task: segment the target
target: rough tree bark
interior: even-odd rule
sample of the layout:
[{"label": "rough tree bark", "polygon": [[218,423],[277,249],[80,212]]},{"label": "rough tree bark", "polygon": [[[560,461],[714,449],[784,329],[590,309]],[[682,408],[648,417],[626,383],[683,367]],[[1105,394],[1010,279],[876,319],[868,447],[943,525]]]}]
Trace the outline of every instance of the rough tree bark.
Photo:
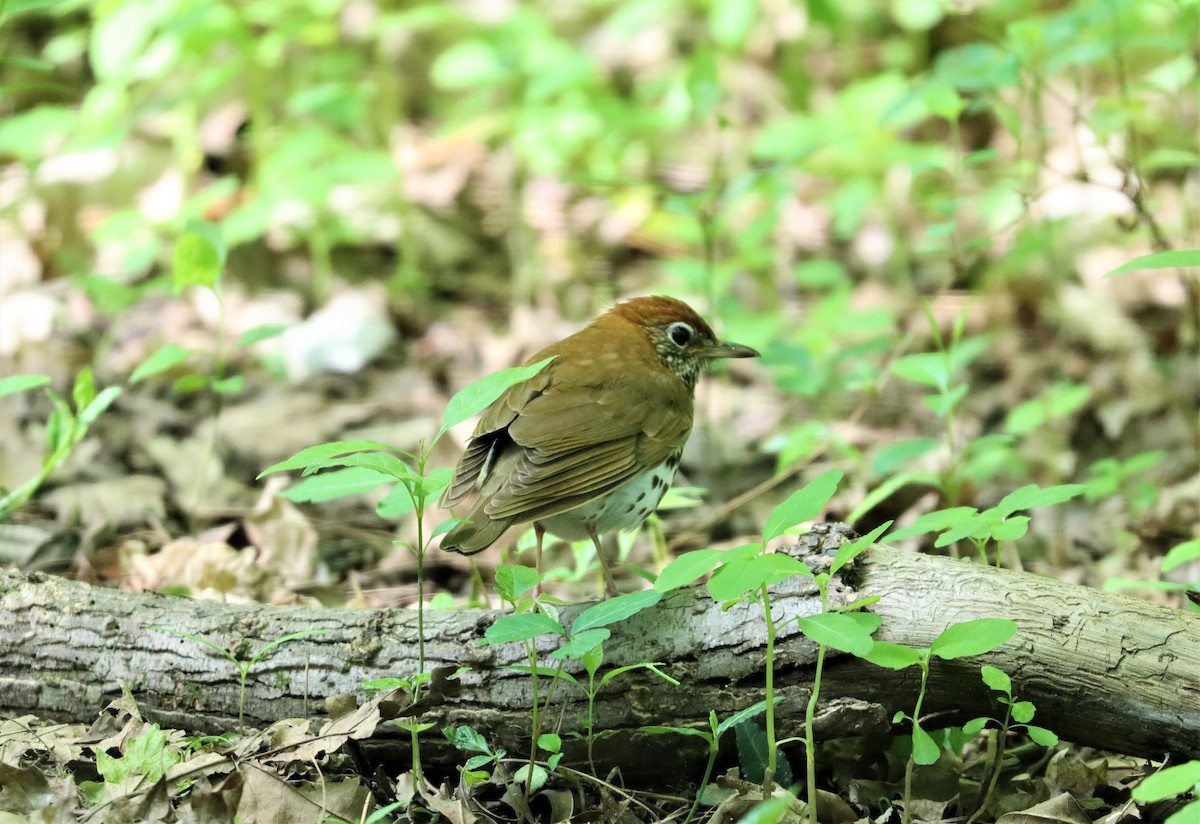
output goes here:
[{"label": "rough tree bark", "polygon": [[[279,645],[251,669],[246,685],[245,722],[257,727],[285,717],[321,715],[326,696],[355,692],[366,679],[417,672],[416,612],[234,605],[98,588],[42,575],[0,571],[0,713],[89,722],[126,682],[148,717],[175,727],[210,733],[238,728],[239,676],[229,660],[194,640],[155,630],[155,626],[203,638],[247,659],[269,642],[305,629],[323,632]],[[1037,723],[1076,743],[1150,757],[1200,758],[1200,619],[1184,612],[1031,575],[876,547],[862,556],[834,595],[838,602],[878,595],[874,610],[884,621],[876,638],[923,648],[952,623],[986,617],[1009,617],[1021,628],[1012,641],[983,657],[933,663],[925,709],[946,725],[997,710],[979,676],[979,665],[992,664],[1011,674],[1016,694],[1037,704]],[[668,752],[674,766],[695,739],[637,733],[644,724],[706,726],[710,709],[723,718],[762,699],[765,630],[758,605],[741,603],[723,612],[700,587],[671,592],[660,604],[615,627],[605,649],[605,668],[654,661],[682,683],[676,687],[643,670],[631,671],[604,688],[595,702],[595,728],[610,732],[596,744],[596,763],[659,763]],[[441,681],[419,712],[439,725],[467,723],[510,752],[521,751],[529,738],[530,677],[507,668],[528,663],[518,645],[480,646],[479,640],[498,612],[472,609],[426,613],[426,667],[443,673],[470,666],[457,680]],[[829,652],[824,675],[816,734],[824,738],[885,730],[894,711],[914,707],[917,673],[882,670],[853,657]],[[801,734],[816,650],[788,619],[817,612],[820,602],[806,580],[794,579],[778,587],[774,614],[781,629],[776,651],[779,737]],[[565,732],[579,731],[587,703],[578,690],[564,683],[557,688],[547,726]],[[431,741],[426,762],[457,758]],[[827,533],[811,536],[809,544],[835,547],[840,539]],[[561,611],[566,627],[581,606]],[[566,670],[586,678],[576,660]],[[555,645],[545,638],[543,664]]]}]

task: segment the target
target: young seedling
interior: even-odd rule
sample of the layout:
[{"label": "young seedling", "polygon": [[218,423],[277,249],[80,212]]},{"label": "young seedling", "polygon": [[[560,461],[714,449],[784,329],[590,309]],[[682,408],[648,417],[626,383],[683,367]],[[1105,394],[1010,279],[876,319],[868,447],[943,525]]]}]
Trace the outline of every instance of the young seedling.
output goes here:
[{"label": "young seedling", "polygon": [[916,764],[924,766],[936,763],[940,755],[940,748],[929,733],[921,726],[921,711],[925,696],[930,664],[933,657],[949,660],[986,653],[1002,645],[1014,636],[1018,629],[1016,623],[1006,619],[980,619],[950,625],[938,636],[928,648],[916,649],[887,641],[876,641],[863,659],[882,667],[899,670],[918,665],[921,672],[921,681],[915,706],[911,716],[902,710],[893,715],[892,724],[907,719],[912,725],[912,750],[905,769],[903,822],[907,824],[911,821],[910,809],[913,771]]},{"label": "young seedling", "polygon": [[664,725],[649,725],[641,727],[641,731],[653,734],[677,734],[702,738],[708,746],[709,757],[692,806],[683,824],[689,824],[696,815],[709,782],[719,751],[720,740],[724,733],[759,715],[766,710],[766,701],[761,701],[731,716],[719,724],[715,711],[710,711],[709,722],[710,730]]},{"label": "young seedling", "polygon": [[765,697],[768,764],[764,778],[764,788],[770,789],[777,764],[778,752],[774,720],[774,647],[778,632],[771,605],[770,586],[796,575],[813,576],[804,562],[788,555],[765,551],[766,544],[792,528],[819,515],[835,492],[842,473],[831,469],[793,494],[773,510],[764,528],[760,542],[743,545],[727,551],[698,550],[681,555],[665,568],[655,583],[655,591],[664,592],[689,584],[716,568],[708,583],[709,592],[715,600],[727,606],[744,599],[754,600],[760,604],[766,629],[765,666]]},{"label": "young seedling", "polygon": [[[973,824],[988,807],[998,782],[1008,734],[1010,730],[1023,728],[1035,743],[1048,747],[1058,743],[1058,737],[1050,730],[1028,723],[1034,718],[1035,708],[1032,702],[1015,700],[1010,677],[1000,669],[985,664],[981,669],[981,677],[985,684],[1001,694],[996,700],[1005,708],[1004,717],[999,722],[999,731],[989,738],[989,777],[985,782],[986,788],[967,824]],[[986,717],[977,717],[963,725],[963,732],[968,735],[978,735],[992,719]]]},{"label": "young seedling", "polygon": [[239,735],[243,730],[246,681],[250,672],[256,664],[267,656],[276,648],[291,641],[329,633],[327,629],[313,629],[288,634],[263,646],[249,658],[241,658],[229,649],[199,636],[165,627],[150,627],[151,631],[167,634],[191,640],[215,651],[233,663],[239,674]]}]

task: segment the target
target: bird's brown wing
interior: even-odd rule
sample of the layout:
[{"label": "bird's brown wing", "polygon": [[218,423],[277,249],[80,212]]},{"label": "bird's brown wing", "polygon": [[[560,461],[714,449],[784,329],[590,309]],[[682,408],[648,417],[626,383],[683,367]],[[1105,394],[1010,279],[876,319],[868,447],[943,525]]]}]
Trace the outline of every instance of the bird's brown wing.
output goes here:
[{"label": "bird's brown wing", "polygon": [[499,457],[506,465],[485,482],[481,497],[482,513],[493,519],[521,521],[545,517],[572,508],[665,461],[673,453],[681,449],[692,427],[692,395],[680,379],[657,364],[655,369],[628,368],[630,364],[617,364],[573,371],[573,380],[551,380],[544,391],[529,398],[508,426],[507,436],[512,442]]},{"label": "bird's brown wing", "polygon": [[[532,378],[512,386],[483,412],[479,421],[440,503],[443,508],[448,508],[461,502],[480,486],[482,477],[486,477],[500,454],[511,443],[506,431],[530,401],[545,391],[552,379],[553,363]],[[538,353],[530,363],[542,359],[544,353]]]}]

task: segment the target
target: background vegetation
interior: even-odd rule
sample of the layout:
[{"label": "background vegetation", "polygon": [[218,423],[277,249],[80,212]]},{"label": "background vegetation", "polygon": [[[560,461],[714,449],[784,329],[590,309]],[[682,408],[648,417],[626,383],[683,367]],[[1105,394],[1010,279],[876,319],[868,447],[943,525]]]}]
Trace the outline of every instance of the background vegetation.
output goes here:
[{"label": "background vegetation", "polygon": [[[683,463],[687,482],[643,536],[623,542],[631,564],[661,570],[674,550],[742,544],[801,483],[833,468],[845,475],[825,514],[866,532],[892,519],[905,528],[927,513],[959,506],[986,510],[1018,487],[1078,484],[1071,499],[1033,514],[1026,535],[934,543],[929,533],[897,542],[960,553],[1100,587],[1125,588],[1187,610],[1200,578],[1200,7],[1194,0],[787,2],[780,0],[387,3],[368,0],[7,0],[0,15],[0,505],[0,562],[72,574],[112,585],[232,599],[410,605],[417,593],[414,553],[444,519],[431,500],[471,423],[432,444],[447,398],[480,375],[517,363],[623,296],[663,292],[687,298],[728,337],[765,353],[700,388],[700,421]],[[380,441],[421,456],[431,504],[364,464],[286,484],[256,476],[310,444],[352,439]],[[467,561],[430,554],[425,595],[440,607],[482,597]],[[559,552],[558,594],[578,599],[596,590],[584,549]],[[1062,745],[1062,755],[1100,771],[1097,758]],[[1039,785],[1009,806],[1039,801]],[[482,555],[489,570],[509,549]],[[903,764],[907,735],[892,750]]]}]

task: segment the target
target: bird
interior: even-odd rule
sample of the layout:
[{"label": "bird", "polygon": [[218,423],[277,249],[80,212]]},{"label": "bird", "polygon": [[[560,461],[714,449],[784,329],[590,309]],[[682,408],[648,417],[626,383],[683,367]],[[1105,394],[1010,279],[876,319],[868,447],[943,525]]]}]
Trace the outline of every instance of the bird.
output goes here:
[{"label": "bird", "polygon": [[484,410],[442,497],[441,506],[448,509],[475,495],[467,515],[444,535],[441,549],[471,555],[491,546],[511,525],[533,522],[539,573],[545,532],[570,541],[591,539],[600,560],[609,597],[617,590],[601,549],[601,534],[639,527],[656,508],[676,474],[682,450],[693,426],[695,385],[703,368],[716,359],[757,357],[760,353],[745,345],[718,341],[711,327],[686,302],[657,294],[619,302],[584,328],[535,354],[527,364],[553,359],[533,377],[513,385]]}]

